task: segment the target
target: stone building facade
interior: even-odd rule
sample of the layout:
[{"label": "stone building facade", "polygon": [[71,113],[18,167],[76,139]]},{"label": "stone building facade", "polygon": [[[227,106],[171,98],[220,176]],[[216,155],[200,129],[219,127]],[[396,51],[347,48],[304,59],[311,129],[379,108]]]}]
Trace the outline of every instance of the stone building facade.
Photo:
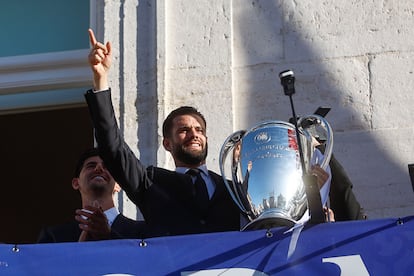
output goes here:
[{"label": "stone building facade", "polygon": [[198,1],[181,0],[167,1],[125,1],[97,1],[95,26],[101,40],[113,42],[116,59],[111,74],[111,84],[121,128],[129,144],[146,164],[172,167],[172,162],[162,147],[160,126],[167,113],[180,105],[193,105],[206,115],[208,124],[209,150],[208,167],[219,172],[218,157],[221,146],[226,137],[236,130],[249,128],[265,120],[286,120],[292,115],[289,100],[283,93],[278,76],[279,72],[288,69],[294,70],[296,78],[296,93],[293,98],[297,115],[311,114],[319,105],[333,108],[327,116],[334,130],[334,152],[348,173],[354,184],[354,191],[370,218],[376,218],[412,215],[414,211],[414,195],[406,165],[414,162],[413,120],[411,88],[414,82],[414,29],[414,4],[410,1],[294,1],[276,0],[232,1],[220,0]]}]

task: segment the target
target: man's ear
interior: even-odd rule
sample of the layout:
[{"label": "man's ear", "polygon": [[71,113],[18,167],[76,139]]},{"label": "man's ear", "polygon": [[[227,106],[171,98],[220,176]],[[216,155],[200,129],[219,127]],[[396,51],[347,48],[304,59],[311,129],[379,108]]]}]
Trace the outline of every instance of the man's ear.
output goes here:
[{"label": "man's ear", "polygon": [[79,178],[73,178],[72,181],[72,186],[74,190],[79,190]]},{"label": "man's ear", "polygon": [[115,183],[114,188],[114,193],[120,192],[121,190],[121,188],[119,184],[117,183]]},{"label": "man's ear", "polygon": [[164,147],[167,151],[171,151],[171,143],[169,139],[167,138],[163,138],[163,145]]}]

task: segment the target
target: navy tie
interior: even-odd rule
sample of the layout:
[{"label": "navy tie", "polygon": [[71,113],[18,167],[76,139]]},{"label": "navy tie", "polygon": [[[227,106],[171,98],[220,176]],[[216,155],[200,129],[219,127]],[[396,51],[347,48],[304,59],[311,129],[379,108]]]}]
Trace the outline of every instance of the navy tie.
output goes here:
[{"label": "navy tie", "polygon": [[207,210],[209,201],[209,197],[207,189],[206,184],[202,177],[199,169],[190,169],[185,173],[195,177],[194,185],[195,193],[195,200],[201,211],[205,212]]}]

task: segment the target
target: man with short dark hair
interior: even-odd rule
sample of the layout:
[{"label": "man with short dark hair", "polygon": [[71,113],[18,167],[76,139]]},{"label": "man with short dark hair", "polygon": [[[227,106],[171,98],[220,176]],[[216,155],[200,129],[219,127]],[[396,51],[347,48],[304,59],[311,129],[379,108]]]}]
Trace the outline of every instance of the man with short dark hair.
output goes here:
[{"label": "man with short dark hair", "polygon": [[[89,60],[94,76],[94,89],[87,92],[86,98],[95,130],[95,135],[101,156],[111,173],[129,197],[140,209],[146,222],[158,230],[161,235],[175,235],[240,230],[240,212],[227,190],[221,176],[207,169],[205,162],[207,151],[206,123],[202,114],[192,107],[181,107],[172,112],[163,123],[163,147],[171,153],[177,169],[173,171],[151,166],[146,169],[126,144],[119,130],[114,114],[109,86],[107,80],[107,75],[111,62],[111,43],[104,44],[97,42],[91,29],[90,38],[93,48],[89,56]],[[200,207],[197,201],[195,183],[205,182],[204,193],[208,200],[205,207]],[[185,174],[190,169],[198,169],[193,175]]]},{"label": "man with short dark hair", "polygon": [[[174,161],[177,170],[173,171],[151,166],[146,169],[128,146],[121,135],[114,113],[108,81],[108,73],[111,63],[111,43],[103,44],[97,41],[92,30],[88,30],[92,47],[89,56],[89,61],[93,74],[94,87],[85,94],[86,99],[95,131],[95,137],[100,150],[100,154],[111,173],[129,197],[140,209],[146,222],[153,228],[157,229],[162,235],[176,235],[240,230],[242,220],[247,218],[240,214],[240,210],[232,199],[221,176],[207,169],[206,160],[208,148],[206,130],[206,122],[203,115],[193,107],[183,106],[171,112],[167,117],[163,125],[163,147],[170,152]],[[321,171],[320,175],[327,179],[327,172]]]},{"label": "man with short dark hair", "polygon": [[145,237],[146,231],[146,227],[145,223],[130,219],[122,215],[115,206],[113,196],[120,188],[106,168],[102,160],[99,156],[98,150],[95,148],[84,152],[79,159],[75,169],[75,173],[72,182],[72,187],[80,192],[82,204],[82,209],[76,210],[75,220],[70,223],[43,228],[38,239],[38,243],[63,242],[69,242],[99,240],[115,238],[141,238]]}]

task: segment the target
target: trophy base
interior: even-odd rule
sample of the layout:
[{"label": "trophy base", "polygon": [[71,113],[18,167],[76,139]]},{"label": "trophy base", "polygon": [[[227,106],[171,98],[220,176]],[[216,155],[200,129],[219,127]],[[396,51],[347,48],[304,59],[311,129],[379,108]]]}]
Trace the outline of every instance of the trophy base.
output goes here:
[{"label": "trophy base", "polygon": [[247,231],[265,229],[269,229],[279,227],[291,227],[295,225],[296,221],[295,220],[284,217],[279,217],[271,216],[269,217],[260,217],[250,222],[241,229],[241,231]]}]

